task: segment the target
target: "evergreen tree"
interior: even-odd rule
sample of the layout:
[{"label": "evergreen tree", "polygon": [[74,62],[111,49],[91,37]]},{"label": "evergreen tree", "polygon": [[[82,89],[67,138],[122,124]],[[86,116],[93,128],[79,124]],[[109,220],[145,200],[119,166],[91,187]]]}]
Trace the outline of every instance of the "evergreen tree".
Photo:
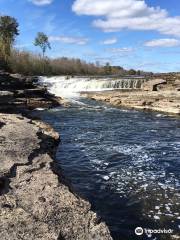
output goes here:
[{"label": "evergreen tree", "polygon": [[12,46],[15,40],[15,38],[18,34],[19,35],[18,27],[19,25],[16,20],[15,18],[8,16],[1,16],[0,19],[0,50],[1,58],[7,63],[9,56],[10,58]]}]

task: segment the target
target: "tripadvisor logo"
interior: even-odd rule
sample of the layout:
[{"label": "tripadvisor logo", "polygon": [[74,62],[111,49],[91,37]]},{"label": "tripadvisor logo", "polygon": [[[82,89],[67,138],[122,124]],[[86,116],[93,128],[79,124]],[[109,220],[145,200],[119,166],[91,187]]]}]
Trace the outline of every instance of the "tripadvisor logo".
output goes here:
[{"label": "tripadvisor logo", "polygon": [[139,236],[143,234],[143,228],[141,227],[137,227],[135,230],[135,234]]},{"label": "tripadvisor logo", "polygon": [[173,230],[171,229],[145,229],[147,228],[143,229],[142,227],[137,227],[135,230],[135,234],[139,236],[142,235],[144,234],[142,233],[148,234],[146,235],[151,234],[172,234],[173,232]]}]

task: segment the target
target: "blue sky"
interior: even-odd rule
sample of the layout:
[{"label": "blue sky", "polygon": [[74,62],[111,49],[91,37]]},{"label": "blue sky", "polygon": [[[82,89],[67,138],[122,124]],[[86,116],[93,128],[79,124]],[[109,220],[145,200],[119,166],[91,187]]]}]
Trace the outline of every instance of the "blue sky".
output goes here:
[{"label": "blue sky", "polygon": [[17,19],[20,25],[20,35],[16,41],[16,47],[36,52],[41,51],[36,47],[32,45],[37,32],[42,31],[48,35],[51,43],[52,49],[46,53],[50,57],[60,57],[64,56],[81,58],[87,61],[94,62],[98,61],[101,63],[109,62],[113,65],[119,65],[128,69],[132,68],[158,72],[180,71],[180,7],[179,0],[115,0],[20,0],[0,0],[0,14],[13,16]]}]

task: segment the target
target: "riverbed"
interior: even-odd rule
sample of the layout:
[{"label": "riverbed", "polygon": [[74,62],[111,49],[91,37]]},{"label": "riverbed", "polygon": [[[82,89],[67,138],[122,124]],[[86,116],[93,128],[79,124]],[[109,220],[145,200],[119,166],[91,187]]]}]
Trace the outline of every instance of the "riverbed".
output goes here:
[{"label": "riverbed", "polygon": [[[109,227],[114,240],[147,239],[164,239],[168,240],[173,239],[173,235],[178,236],[180,222],[179,209],[180,197],[179,193],[180,187],[179,181],[180,159],[180,119],[155,112],[154,113],[116,108],[102,103],[84,99],[74,99],[69,108],[63,107],[57,108],[50,110],[38,111],[37,115],[50,124],[60,133],[62,142],[58,149],[56,157],[63,172],[66,177],[72,184],[74,191],[90,201],[92,207],[107,224]],[[136,227],[140,227],[150,229],[172,229],[174,234],[144,234],[143,238],[135,235],[134,231]]]}]

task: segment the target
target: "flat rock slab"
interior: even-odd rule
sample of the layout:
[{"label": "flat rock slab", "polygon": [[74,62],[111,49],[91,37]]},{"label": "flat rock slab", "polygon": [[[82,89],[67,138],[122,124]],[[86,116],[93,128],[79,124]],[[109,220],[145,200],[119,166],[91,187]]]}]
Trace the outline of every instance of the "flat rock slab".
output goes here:
[{"label": "flat rock slab", "polygon": [[111,104],[118,107],[123,107],[155,111],[164,112],[164,113],[180,115],[180,92],[178,91],[173,90],[169,91],[156,91],[152,92],[140,91],[133,92],[131,91],[127,92],[117,91],[118,90],[114,91],[103,92],[89,93],[83,93],[82,96],[84,96],[94,100],[103,101]]},{"label": "flat rock slab", "polygon": [[[71,240],[107,240],[112,239],[105,223],[99,221],[95,213],[90,210],[90,204],[77,196],[70,191],[69,187],[60,182],[61,176],[57,175],[53,172],[57,172],[56,166],[52,158],[59,136],[50,126],[38,121],[32,121],[19,115],[0,114],[0,188],[1,192],[0,199],[0,240],[52,240],[56,239]],[[7,183],[3,184],[2,178]]]},{"label": "flat rock slab", "polygon": [[15,163],[20,163],[25,164],[28,162],[28,158],[34,148],[40,141],[36,135],[37,131],[38,133],[38,128],[29,124],[30,120],[17,115],[12,115],[0,114],[0,122],[4,124],[0,131],[0,172],[1,176],[7,174],[11,168]]}]

